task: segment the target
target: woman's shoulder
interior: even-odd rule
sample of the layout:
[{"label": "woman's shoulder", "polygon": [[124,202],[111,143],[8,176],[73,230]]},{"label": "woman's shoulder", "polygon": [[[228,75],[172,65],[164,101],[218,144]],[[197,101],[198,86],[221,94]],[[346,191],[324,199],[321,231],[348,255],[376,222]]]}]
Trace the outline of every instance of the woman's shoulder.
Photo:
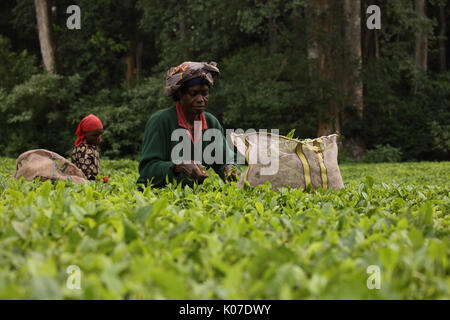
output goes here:
[{"label": "woman's shoulder", "polygon": [[203,113],[205,117],[205,119],[209,127],[212,127],[217,128],[221,127],[221,125],[218,119],[212,114],[208,112],[204,111]]},{"label": "woman's shoulder", "polygon": [[173,121],[173,120],[175,116],[175,120],[177,116],[176,112],[176,108],[173,106],[163,109],[157,111],[152,114],[147,122],[147,126],[151,124],[156,123],[161,124],[166,123],[169,121]]},{"label": "woman's shoulder", "polygon": [[73,151],[74,152],[84,152],[86,149],[86,145],[85,141],[82,141],[78,146],[74,146]]},{"label": "woman's shoulder", "polygon": [[155,112],[151,115],[150,119],[155,118],[169,118],[173,117],[174,113],[176,116],[176,110],[175,106],[173,106],[159,110]]}]

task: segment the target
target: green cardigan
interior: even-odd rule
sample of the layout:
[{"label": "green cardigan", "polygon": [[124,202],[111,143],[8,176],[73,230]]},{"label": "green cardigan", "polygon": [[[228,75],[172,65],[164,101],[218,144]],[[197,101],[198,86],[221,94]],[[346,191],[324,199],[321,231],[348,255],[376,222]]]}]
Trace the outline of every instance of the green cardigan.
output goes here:
[{"label": "green cardigan", "polygon": [[[179,126],[177,112],[174,106],[156,112],[151,116],[146,125],[142,145],[142,157],[139,164],[139,177],[137,181],[138,187],[141,183],[146,186],[150,180],[154,187],[161,187],[165,185],[167,176],[169,183],[174,179],[180,182],[184,185],[193,185],[193,181],[187,177],[184,173],[176,174],[172,171],[175,164],[171,159],[171,154],[172,150],[178,143],[182,141],[182,137],[177,141],[171,141],[172,132],[177,129],[183,128]],[[220,130],[222,134],[223,154],[224,161],[218,164],[214,163],[209,166],[202,161],[202,164],[207,167],[211,167],[224,180],[224,170],[227,165],[236,163],[236,156],[232,150],[227,145],[223,129],[218,120],[211,114],[207,112],[203,112],[209,130],[213,128]],[[212,141],[202,141],[202,154],[205,149],[215,139],[211,139]],[[191,148],[191,160],[194,160],[194,144],[189,139]],[[234,159],[226,164],[225,160],[228,152],[228,159]]]}]

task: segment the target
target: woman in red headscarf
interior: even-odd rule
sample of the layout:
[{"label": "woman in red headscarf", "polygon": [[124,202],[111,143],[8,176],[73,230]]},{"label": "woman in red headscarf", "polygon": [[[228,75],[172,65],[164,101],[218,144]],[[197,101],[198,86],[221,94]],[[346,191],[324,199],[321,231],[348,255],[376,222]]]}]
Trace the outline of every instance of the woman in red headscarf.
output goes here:
[{"label": "woman in red headscarf", "polygon": [[[82,119],[78,126],[76,133],[78,137],[75,142],[75,146],[72,153],[71,161],[80,169],[81,169],[89,180],[95,180],[95,177],[100,174],[99,156],[98,147],[102,139],[103,133],[103,125],[99,118],[92,114],[90,114]],[[103,182],[107,182],[107,178],[105,177]]]}]

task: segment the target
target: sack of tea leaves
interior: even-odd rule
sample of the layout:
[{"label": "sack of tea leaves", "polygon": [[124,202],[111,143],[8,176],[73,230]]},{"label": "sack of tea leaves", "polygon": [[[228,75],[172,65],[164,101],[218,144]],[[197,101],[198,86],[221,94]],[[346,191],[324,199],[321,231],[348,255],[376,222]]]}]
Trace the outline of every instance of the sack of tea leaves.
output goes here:
[{"label": "sack of tea leaves", "polygon": [[69,180],[78,183],[82,183],[86,181],[86,177],[83,172],[72,163],[56,153],[45,149],[36,149],[27,151],[21,154],[17,159],[16,171],[13,177],[19,179],[22,177],[29,181],[39,177],[41,181],[50,180],[53,182],[57,180],[61,180],[65,181]]},{"label": "sack of tea leaves", "polygon": [[337,160],[338,150],[336,140],[338,135],[334,134],[310,140],[302,141],[264,132],[256,132],[245,134],[231,134],[231,140],[241,154],[245,156],[248,166],[247,170],[242,174],[238,186],[242,187],[246,181],[253,187],[270,182],[273,189],[277,190],[282,187],[288,187],[305,189],[309,184],[315,189],[321,187],[325,189],[340,189],[344,187]]}]

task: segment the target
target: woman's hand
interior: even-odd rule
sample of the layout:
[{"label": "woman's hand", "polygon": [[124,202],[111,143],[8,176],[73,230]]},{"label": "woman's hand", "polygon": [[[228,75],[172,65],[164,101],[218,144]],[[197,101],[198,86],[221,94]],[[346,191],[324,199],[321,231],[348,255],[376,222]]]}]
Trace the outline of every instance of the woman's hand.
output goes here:
[{"label": "woman's hand", "polygon": [[182,172],[186,174],[186,176],[190,178],[198,181],[201,182],[209,176],[203,168],[202,164],[198,164],[193,161],[187,161],[189,162],[185,162],[178,164],[176,164],[172,170],[176,173],[180,173]]},{"label": "woman's hand", "polygon": [[98,182],[108,183],[109,182],[109,178],[106,176],[102,176],[98,175],[92,178],[94,179],[91,180],[94,180]]},{"label": "woman's hand", "polygon": [[237,175],[241,174],[240,173],[239,169],[236,166],[232,165],[227,165],[224,170],[225,180],[228,181],[236,181],[237,179]]}]

